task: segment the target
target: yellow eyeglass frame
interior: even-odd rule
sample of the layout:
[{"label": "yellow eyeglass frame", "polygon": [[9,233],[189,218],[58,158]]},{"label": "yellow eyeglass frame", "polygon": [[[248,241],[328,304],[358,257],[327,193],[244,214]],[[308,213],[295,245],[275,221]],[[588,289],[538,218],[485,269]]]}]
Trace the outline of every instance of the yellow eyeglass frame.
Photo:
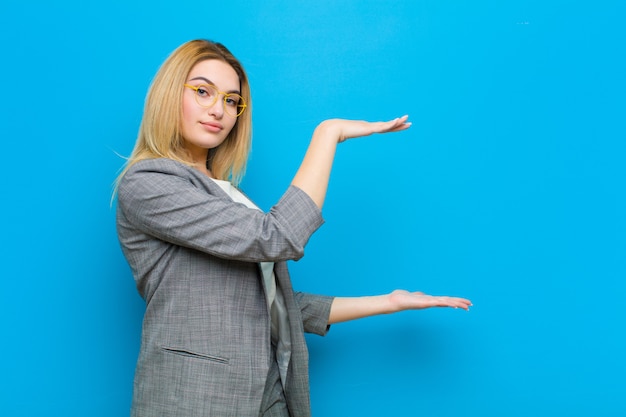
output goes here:
[{"label": "yellow eyeglass frame", "polygon": [[[234,93],[230,93],[219,91],[214,85],[206,84],[202,84],[195,86],[185,83],[184,86],[193,90],[197,93],[194,96],[197,103],[202,107],[211,107],[217,102],[219,95],[223,95],[224,107],[225,111],[230,115],[235,117],[239,117],[244,112],[247,107],[247,105],[244,99],[241,95]],[[198,94],[198,90],[203,87],[210,88],[216,91],[217,93],[213,102],[209,105],[205,105],[201,104],[200,100],[200,96]],[[229,110],[228,104],[226,102],[227,98],[234,96],[239,97],[239,102],[236,107],[240,109],[237,114],[232,114]]]}]

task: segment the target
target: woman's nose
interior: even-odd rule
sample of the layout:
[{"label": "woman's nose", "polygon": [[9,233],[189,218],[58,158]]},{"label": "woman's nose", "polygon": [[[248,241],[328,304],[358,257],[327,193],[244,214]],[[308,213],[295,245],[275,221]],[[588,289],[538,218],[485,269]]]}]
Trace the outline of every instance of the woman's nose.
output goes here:
[{"label": "woman's nose", "polygon": [[209,113],[213,115],[217,118],[219,118],[223,117],[224,111],[224,101],[223,97],[219,96],[218,97],[215,102],[212,106],[208,108]]}]

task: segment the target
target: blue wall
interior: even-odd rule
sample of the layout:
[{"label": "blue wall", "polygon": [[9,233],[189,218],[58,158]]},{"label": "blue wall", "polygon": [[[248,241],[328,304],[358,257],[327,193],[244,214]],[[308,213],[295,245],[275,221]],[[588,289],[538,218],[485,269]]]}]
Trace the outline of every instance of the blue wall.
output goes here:
[{"label": "blue wall", "polygon": [[193,0],[83,3],[5,0],[0,7],[0,134],[3,144],[2,182],[4,221],[0,301],[1,355],[0,416],[120,416],[128,413],[143,307],[115,237],[114,212],[109,206],[112,181],[134,143],[146,90],[158,66],[176,45],[202,36],[224,42],[243,62],[249,71],[255,99],[254,147],[244,188],[263,208],[269,208],[287,187],[317,123],[328,117],[386,119],[409,113],[414,124],[408,132],[347,142],[340,146],[324,212],[327,223],[313,238],[304,259],[291,265],[298,289],[337,295],[362,295],[404,288],[471,297],[475,305],[471,312],[436,310],[404,313],[336,325],[326,338],[310,337],[313,412],[318,416],[418,415],[423,416],[626,416],[626,352],[624,295],[626,291],[626,163],[625,7],[621,1],[572,2],[558,1],[321,1],[311,2],[261,1],[247,5]]}]

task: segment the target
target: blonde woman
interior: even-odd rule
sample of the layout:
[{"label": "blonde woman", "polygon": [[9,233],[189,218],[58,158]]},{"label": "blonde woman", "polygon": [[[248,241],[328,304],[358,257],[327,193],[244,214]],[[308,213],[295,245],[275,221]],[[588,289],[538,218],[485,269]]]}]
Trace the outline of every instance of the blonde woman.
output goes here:
[{"label": "blonde woman", "polygon": [[289,188],[267,214],[261,211],[236,187],[243,174],[250,148],[252,104],[247,76],[239,61],[222,44],[196,39],[177,48],[161,66],[148,92],[144,114],[135,148],[117,183],[117,229],[123,252],[130,265],[140,294],[146,301],[140,352],[135,373],[132,416],[217,416],[221,417],[310,416],[307,350],[303,332],[325,335],[330,324],[378,314],[440,306],[468,309],[471,301],[454,297],[437,297],[399,290],[377,297],[336,298],[293,291],[285,261],[301,259],[308,238],[324,223],[321,214],[336,146],[344,140],[380,133],[399,132],[411,127],[405,116],[384,123],[333,119],[322,122],[315,130],[305,157]]}]

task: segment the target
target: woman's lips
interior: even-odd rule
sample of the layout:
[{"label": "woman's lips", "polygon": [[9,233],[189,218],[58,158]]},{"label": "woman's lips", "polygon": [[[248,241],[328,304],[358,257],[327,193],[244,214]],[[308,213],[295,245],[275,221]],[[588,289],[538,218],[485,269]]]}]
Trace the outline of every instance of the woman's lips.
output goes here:
[{"label": "woman's lips", "polygon": [[221,124],[212,122],[201,122],[200,124],[207,130],[213,133],[217,133],[221,131],[223,128]]}]

